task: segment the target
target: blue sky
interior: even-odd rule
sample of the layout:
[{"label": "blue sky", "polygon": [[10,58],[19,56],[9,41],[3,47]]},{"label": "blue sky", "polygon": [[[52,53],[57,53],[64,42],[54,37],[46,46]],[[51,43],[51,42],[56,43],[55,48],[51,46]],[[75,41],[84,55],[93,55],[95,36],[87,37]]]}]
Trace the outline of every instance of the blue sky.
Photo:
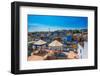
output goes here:
[{"label": "blue sky", "polygon": [[88,25],[87,27],[88,23],[88,17],[84,17],[72,16],[55,16],[51,15],[53,16],[49,15],[28,15],[27,20],[28,18],[28,32],[32,32],[45,31],[49,31],[50,28],[50,31],[61,30],[78,29],[87,29]]}]

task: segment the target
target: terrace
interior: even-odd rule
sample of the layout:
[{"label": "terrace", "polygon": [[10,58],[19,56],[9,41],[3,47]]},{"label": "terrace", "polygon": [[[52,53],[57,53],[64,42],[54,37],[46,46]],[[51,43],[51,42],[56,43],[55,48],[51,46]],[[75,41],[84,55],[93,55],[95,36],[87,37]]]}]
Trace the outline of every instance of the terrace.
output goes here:
[{"label": "terrace", "polygon": [[[78,44],[81,44],[79,45],[84,46],[84,42],[86,38],[87,32],[86,34],[86,30],[84,35],[82,31],[81,33],[81,31],[77,33],[77,32],[74,31],[74,34],[72,30],[71,32],[69,31],[63,30],[58,32],[57,31],[55,32],[56,31],[52,32],[45,32],[41,33],[43,32],[38,32],[31,34],[31,37],[29,34],[29,37],[33,38],[34,41],[28,42],[30,44],[27,44],[31,46],[29,48],[28,46],[28,51],[29,53],[28,58],[29,62],[31,59],[34,60],[36,60],[33,58],[38,57],[43,60],[47,60],[60,59],[77,59],[79,58],[79,54],[78,47],[79,49]],[[38,58],[37,60],[39,60]]]}]

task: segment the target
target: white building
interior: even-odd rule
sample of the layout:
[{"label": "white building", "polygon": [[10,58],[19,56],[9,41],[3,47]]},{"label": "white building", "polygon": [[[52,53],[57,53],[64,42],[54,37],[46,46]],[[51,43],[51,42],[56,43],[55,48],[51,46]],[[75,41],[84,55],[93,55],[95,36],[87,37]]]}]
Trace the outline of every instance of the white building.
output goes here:
[{"label": "white building", "polygon": [[77,52],[78,50],[79,59],[84,59],[88,58],[88,42],[85,41],[84,44],[84,46],[83,46],[79,44],[78,45],[78,49]]}]

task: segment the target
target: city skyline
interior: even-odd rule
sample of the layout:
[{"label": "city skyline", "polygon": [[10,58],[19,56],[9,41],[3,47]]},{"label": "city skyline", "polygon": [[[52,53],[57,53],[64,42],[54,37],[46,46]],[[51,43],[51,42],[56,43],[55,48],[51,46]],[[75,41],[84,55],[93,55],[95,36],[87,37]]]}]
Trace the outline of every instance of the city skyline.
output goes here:
[{"label": "city skyline", "polygon": [[72,16],[55,16],[51,15],[53,16],[49,15],[28,15],[28,32],[33,32],[46,31],[50,31],[48,30],[52,31],[61,30],[65,30],[80,29],[87,29],[88,25],[88,17],[84,17]]}]

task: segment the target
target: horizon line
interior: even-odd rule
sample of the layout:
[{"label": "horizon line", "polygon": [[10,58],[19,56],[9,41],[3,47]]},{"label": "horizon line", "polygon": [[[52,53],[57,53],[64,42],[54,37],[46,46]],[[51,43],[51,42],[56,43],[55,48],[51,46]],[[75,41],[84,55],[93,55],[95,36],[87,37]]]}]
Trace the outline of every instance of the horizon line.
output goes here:
[{"label": "horizon line", "polygon": [[57,31],[68,30],[79,30],[88,29],[86,28],[79,28],[75,29],[77,28],[74,28],[70,29],[66,29],[58,30],[60,29],[56,30],[50,30],[46,31],[48,30],[40,31],[27,31],[30,32],[48,32],[48,31],[52,32]]}]

